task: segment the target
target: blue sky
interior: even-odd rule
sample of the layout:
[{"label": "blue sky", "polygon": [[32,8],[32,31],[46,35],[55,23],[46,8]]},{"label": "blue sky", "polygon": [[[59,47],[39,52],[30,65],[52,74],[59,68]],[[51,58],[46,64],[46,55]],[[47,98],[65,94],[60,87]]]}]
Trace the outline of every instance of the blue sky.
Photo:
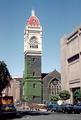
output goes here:
[{"label": "blue sky", "polygon": [[56,69],[60,72],[61,72],[60,53],[60,40],[63,35],[69,33],[78,26],[81,25],[81,0],[0,0],[0,60],[4,60],[7,65],[10,72],[12,76],[17,75],[17,76],[21,76],[23,75],[24,67],[24,44],[23,46],[24,40],[24,29],[26,25],[27,21],[27,20],[31,14],[31,10],[34,9],[36,13],[36,14],[40,20],[40,22],[43,28],[43,45],[42,64],[42,72],[50,72]]}]

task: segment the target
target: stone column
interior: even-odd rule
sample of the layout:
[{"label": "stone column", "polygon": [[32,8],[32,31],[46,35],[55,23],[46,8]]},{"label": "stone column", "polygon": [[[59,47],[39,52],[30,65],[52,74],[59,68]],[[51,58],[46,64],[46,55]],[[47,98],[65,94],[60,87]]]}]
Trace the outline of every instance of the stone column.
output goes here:
[{"label": "stone column", "polygon": [[72,87],[70,90],[71,97],[70,98],[70,103],[73,104],[73,96]]}]

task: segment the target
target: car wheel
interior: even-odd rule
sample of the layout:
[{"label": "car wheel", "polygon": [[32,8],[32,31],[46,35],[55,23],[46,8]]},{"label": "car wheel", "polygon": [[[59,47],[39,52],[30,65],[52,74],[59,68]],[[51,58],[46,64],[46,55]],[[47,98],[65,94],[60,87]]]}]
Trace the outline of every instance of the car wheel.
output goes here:
[{"label": "car wheel", "polygon": [[65,113],[65,110],[62,110],[63,113]]}]

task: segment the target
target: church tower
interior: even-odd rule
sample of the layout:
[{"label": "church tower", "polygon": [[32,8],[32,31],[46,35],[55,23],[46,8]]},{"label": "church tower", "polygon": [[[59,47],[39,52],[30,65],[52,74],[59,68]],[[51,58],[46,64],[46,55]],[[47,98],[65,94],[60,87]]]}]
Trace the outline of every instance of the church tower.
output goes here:
[{"label": "church tower", "polygon": [[24,32],[24,57],[25,61],[24,72],[23,89],[23,94],[24,98],[28,101],[33,102],[41,103],[42,95],[42,88],[41,73],[41,64],[42,48],[42,28],[40,24],[40,22],[38,18],[35,14],[35,12],[36,11],[32,10],[32,13],[27,22]]}]

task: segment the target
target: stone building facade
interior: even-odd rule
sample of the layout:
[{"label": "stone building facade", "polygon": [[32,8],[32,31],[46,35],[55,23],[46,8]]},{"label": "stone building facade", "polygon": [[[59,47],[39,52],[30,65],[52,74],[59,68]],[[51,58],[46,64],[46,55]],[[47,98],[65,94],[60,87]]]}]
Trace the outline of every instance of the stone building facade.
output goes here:
[{"label": "stone building facade", "polygon": [[73,103],[73,92],[77,89],[81,89],[81,26],[79,26],[79,27],[69,34],[65,36],[61,39],[61,78],[62,90],[68,90],[71,94],[71,99],[68,101],[71,103]]},{"label": "stone building facade", "polygon": [[43,79],[43,103],[46,103],[50,101],[50,96],[56,95],[59,94],[60,90],[61,92],[61,76],[59,72],[55,70],[51,72],[46,75]]},{"label": "stone building facade", "polygon": [[9,87],[5,89],[4,88],[3,95],[13,96],[14,102],[20,101],[22,98],[22,78],[16,77],[12,78],[12,79],[10,83],[10,87]]}]

